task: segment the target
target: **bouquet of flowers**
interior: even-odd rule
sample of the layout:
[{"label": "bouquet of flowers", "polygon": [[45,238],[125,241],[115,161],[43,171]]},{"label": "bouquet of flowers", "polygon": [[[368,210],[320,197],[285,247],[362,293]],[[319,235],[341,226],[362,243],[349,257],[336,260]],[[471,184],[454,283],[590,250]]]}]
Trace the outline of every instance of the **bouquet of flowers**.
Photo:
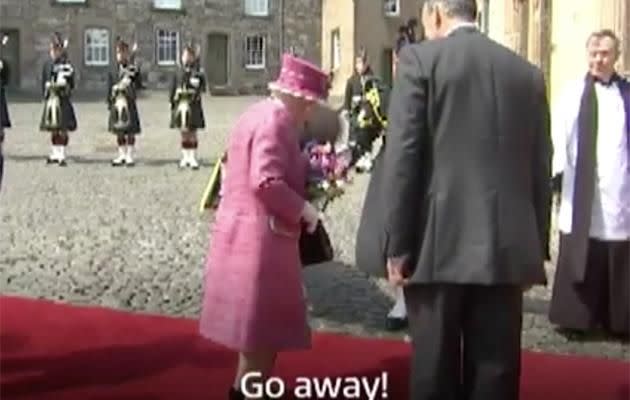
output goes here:
[{"label": "bouquet of flowers", "polygon": [[344,185],[349,182],[349,177],[348,172],[351,166],[352,157],[349,150],[341,152],[335,151],[334,146],[330,143],[321,144],[316,141],[310,141],[304,147],[304,151],[308,158],[310,166],[307,178],[307,193],[308,199],[318,206],[323,211],[331,201],[341,196],[344,192]]}]

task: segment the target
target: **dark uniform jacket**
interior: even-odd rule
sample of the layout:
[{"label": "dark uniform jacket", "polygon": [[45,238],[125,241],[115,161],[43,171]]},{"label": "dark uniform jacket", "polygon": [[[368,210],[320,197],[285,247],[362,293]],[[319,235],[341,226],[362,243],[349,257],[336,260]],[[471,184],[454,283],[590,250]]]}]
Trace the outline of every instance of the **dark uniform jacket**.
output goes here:
[{"label": "dark uniform jacket", "polygon": [[[71,100],[71,94],[75,84],[74,79],[74,72],[66,76],[67,88],[60,96],[61,117],[60,121],[61,127],[57,130],[64,131],[75,131],[77,128],[77,122],[74,109]],[[45,63],[42,69],[41,84],[42,95],[45,102],[49,96],[49,92],[46,88],[46,83],[50,81],[56,81],[57,75],[73,68],[69,61],[64,56],[56,60],[50,60]],[[44,112],[42,116],[40,127],[43,130],[49,130],[44,123]],[[46,106],[44,105],[44,111]]]},{"label": "dark uniform jacket", "polygon": [[[108,130],[116,134],[139,134],[141,131],[141,127],[139,115],[136,102],[137,92],[142,86],[141,81],[141,75],[140,70],[137,65],[130,63],[116,64],[116,67],[108,73],[106,101],[108,105],[109,114],[108,123]],[[113,109],[115,99],[112,95],[112,89],[124,76],[128,76],[131,81],[127,91],[126,99],[128,103],[129,115],[129,126],[124,129],[117,129],[114,123],[114,119],[116,118],[116,114]]]},{"label": "dark uniform jacket", "polygon": [[[181,128],[178,124],[174,111],[178,105],[175,101],[176,89],[183,87],[195,90],[196,94],[190,105],[191,109],[190,129],[194,130],[205,128],[205,120],[202,103],[202,93],[205,93],[207,89],[205,76],[202,69],[195,65],[193,66],[180,68],[172,77],[169,93],[169,97],[171,108],[171,128]],[[194,85],[195,81],[198,81],[198,85]]]},{"label": "dark uniform jacket", "polygon": [[346,87],[344,95],[344,104],[343,106],[345,111],[346,109],[351,115],[358,104],[358,100],[362,97],[363,93],[363,81],[373,76],[372,70],[368,68],[368,69],[363,76],[355,73],[347,80]]}]

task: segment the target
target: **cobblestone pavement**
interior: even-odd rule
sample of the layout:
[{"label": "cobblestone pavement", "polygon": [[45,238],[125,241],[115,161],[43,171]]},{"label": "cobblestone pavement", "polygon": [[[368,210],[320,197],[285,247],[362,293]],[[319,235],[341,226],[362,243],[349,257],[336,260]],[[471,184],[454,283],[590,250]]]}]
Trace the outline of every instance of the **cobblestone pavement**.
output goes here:
[{"label": "cobblestone pavement", "polygon": [[[197,205],[212,164],[224,146],[226,134],[238,113],[255,98],[216,98],[205,101],[206,117],[210,127],[201,137],[201,152],[204,168],[196,172],[178,170],[178,134],[167,129],[168,115],[164,93],[153,93],[140,100],[139,107],[144,128],[138,147],[138,165],[132,169],[113,169],[108,163],[115,150],[114,138],[105,131],[104,103],[87,101],[76,104],[80,130],[71,137],[69,166],[65,168],[46,166],[43,160],[49,149],[47,137],[37,129],[41,108],[40,104],[26,101],[10,104],[14,128],[7,132],[5,176],[0,203],[0,293],[59,300],[79,304],[93,304],[145,312],[196,317],[200,308],[202,270],[211,216],[198,214]],[[367,177],[358,177],[345,199],[330,206],[327,223],[337,247],[338,262],[308,269],[305,273],[313,324],[316,328],[359,335],[388,336],[403,338],[402,334],[389,334],[382,331],[383,320],[392,300],[386,284],[370,280],[352,266],[354,237]],[[528,292],[523,337],[526,348],[565,353],[578,353],[626,360],[630,354],[629,345],[600,338],[584,342],[569,341],[553,331],[545,316],[550,289],[540,287]],[[549,276],[554,276],[550,265]]]}]

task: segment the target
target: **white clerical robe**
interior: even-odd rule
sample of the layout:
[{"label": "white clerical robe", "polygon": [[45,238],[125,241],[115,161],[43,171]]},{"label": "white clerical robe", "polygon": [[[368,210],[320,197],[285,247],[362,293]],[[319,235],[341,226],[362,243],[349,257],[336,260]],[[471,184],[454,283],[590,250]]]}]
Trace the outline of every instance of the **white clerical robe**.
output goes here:
[{"label": "white clerical robe", "polygon": [[[598,108],[596,180],[591,219],[590,238],[605,240],[630,240],[630,172],[628,158],[627,130],[623,99],[616,84],[605,86],[597,82],[595,86]],[[553,166],[553,175],[563,172],[563,180],[558,225],[560,232],[567,234],[572,232],[572,209],[577,153],[578,117],[584,84],[584,79],[572,84],[561,97],[552,114],[552,138],[554,147]]]}]

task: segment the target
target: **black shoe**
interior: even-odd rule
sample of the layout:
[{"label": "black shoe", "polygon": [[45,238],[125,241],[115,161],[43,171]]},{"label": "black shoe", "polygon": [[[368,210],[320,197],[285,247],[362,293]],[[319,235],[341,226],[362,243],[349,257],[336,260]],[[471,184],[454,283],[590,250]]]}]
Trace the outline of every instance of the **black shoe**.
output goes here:
[{"label": "black shoe", "polygon": [[[238,390],[232,387],[231,387],[228,393],[228,400],[245,400],[246,398],[244,394]],[[263,396],[261,400],[272,400],[267,396]]]},{"label": "black shoe", "polygon": [[560,334],[564,336],[584,336],[587,332],[583,330],[574,329],[570,328],[556,327],[555,330],[558,334]]},{"label": "black shoe", "polygon": [[58,162],[59,164],[59,166],[64,167],[68,166],[67,165],[67,164],[66,160],[62,160]]},{"label": "black shoe", "polygon": [[231,387],[228,393],[228,400],[245,400],[245,396],[244,394],[233,387]]},{"label": "black shoe", "polygon": [[390,331],[391,332],[400,331],[406,329],[408,326],[408,322],[407,318],[396,318],[388,317],[386,320],[385,326],[386,330]]},{"label": "black shoe", "polygon": [[596,340],[600,340],[604,339],[601,331],[593,329],[594,330],[585,330],[568,328],[558,327],[554,330],[566,339],[570,341],[584,342]]},{"label": "black shoe", "polygon": [[49,157],[46,160],[46,164],[50,165],[51,164],[57,163],[58,161]]}]

